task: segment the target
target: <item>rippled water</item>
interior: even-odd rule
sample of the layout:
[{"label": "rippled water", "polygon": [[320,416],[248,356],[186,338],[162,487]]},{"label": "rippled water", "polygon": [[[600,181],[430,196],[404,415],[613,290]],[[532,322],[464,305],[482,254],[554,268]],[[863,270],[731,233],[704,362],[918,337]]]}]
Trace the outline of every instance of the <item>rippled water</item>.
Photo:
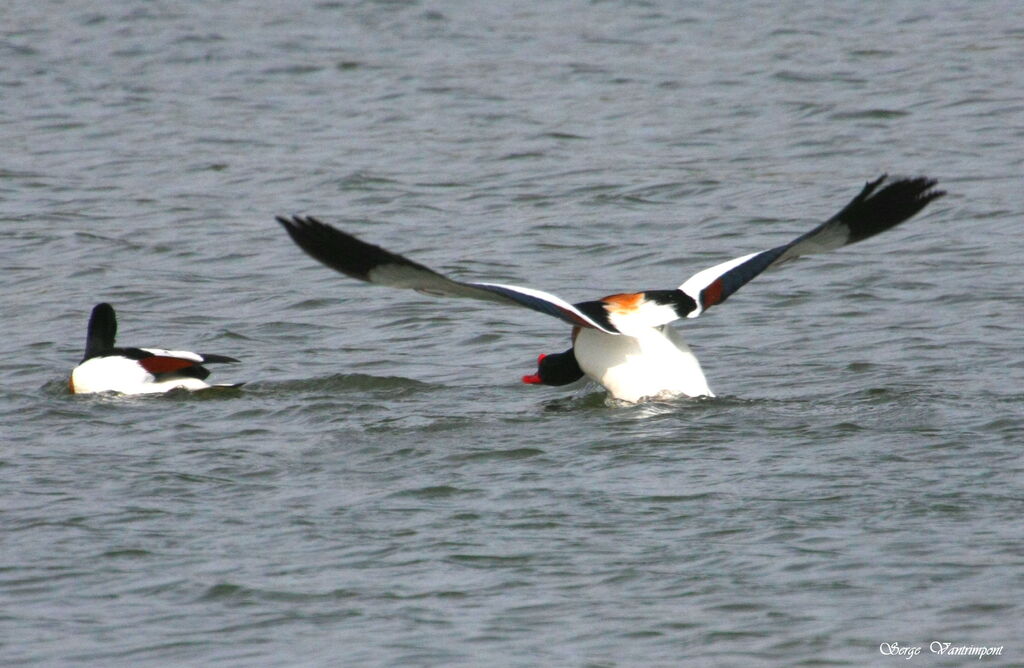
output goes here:
[{"label": "rippled water", "polygon": [[[863,3],[820,8],[808,3],[449,2],[191,3],[10,3],[0,10],[0,278],[5,352],[0,360],[2,532],[0,650],[5,665],[701,665],[894,665],[879,645],[924,648],[912,664],[959,665],[964,659],[931,654],[931,641],[1005,648],[978,665],[1024,665],[1022,424],[1024,389],[1021,256],[1024,21],[1016,3]],[[873,241],[761,276],[714,313],[682,324],[719,398],[616,406],[594,386],[567,390],[520,385],[537,354],[567,348],[567,328],[539,314],[362,286],[308,260],[272,221],[275,214],[311,213],[456,276],[531,285],[577,301],[623,290],[672,287],[705,266],[786,241],[828,216],[880,172],[934,175],[950,193],[908,224]],[[66,375],[80,357],[89,309],[103,299],[118,307],[122,342],[234,354],[243,364],[217,368],[218,381],[249,381],[241,391],[128,399],[68,396]]]}]

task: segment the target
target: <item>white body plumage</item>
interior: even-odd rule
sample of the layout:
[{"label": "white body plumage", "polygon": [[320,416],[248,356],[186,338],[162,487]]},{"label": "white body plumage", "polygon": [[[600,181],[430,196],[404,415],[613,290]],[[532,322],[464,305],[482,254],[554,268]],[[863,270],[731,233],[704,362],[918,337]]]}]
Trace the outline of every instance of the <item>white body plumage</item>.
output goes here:
[{"label": "white body plumage", "polygon": [[698,360],[681,336],[670,326],[631,331],[631,335],[611,335],[592,328],[581,328],[575,340],[575,357],[585,374],[606,388],[615,399],[636,403],[642,399],[668,395],[685,395],[690,397],[713,396]]}]

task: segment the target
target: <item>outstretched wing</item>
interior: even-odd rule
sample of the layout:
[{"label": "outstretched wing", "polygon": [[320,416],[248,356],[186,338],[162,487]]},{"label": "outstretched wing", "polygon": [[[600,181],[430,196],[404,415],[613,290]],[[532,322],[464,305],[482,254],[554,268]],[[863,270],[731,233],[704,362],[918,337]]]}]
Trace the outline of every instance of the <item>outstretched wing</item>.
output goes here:
[{"label": "outstretched wing", "polygon": [[327,266],[353,278],[370,283],[392,287],[411,289],[434,296],[469,298],[498,303],[518,305],[553,316],[573,325],[596,328],[609,333],[619,333],[607,323],[601,324],[571,304],[552,294],[528,288],[490,283],[462,282],[451,279],[407,258],[361,240],[309,216],[295,216],[288,218],[279,216],[275,219],[283,226],[296,244],[312,257]]},{"label": "outstretched wing", "polygon": [[681,317],[697,317],[707,309],[722,302],[757,275],[769,268],[801,256],[829,251],[873,236],[907,220],[945,192],[933,189],[935,181],[924,177],[897,180],[878,190],[885,179],[885,175],[865,185],[861,192],[837,214],[809,232],[782,246],[733,259],[697,273],[676,289],[612,295],[603,299],[574,305],[543,291],[509,285],[455,281],[409,259],[358,239],[310,217],[276,217],[295,242],[309,255],[327,266],[356,279],[376,284],[409,289],[436,296],[460,297],[521,306],[553,316],[571,324],[617,334],[635,327],[645,328],[662,325]]},{"label": "outstretched wing", "polygon": [[784,245],[768,250],[743,256],[701,271],[691,277],[678,288],[696,303],[696,307],[685,315],[695,318],[712,306],[722,302],[748,282],[765,270],[801,256],[825,252],[866,239],[891,228],[912,217],[933,200],[945,195],[942,190],[934,190],[935,180],[923,177],[896,180],[877,190],[886,178],[884,174],[876,180],[867,183],[859,194],[835,215],[817,227]]}]

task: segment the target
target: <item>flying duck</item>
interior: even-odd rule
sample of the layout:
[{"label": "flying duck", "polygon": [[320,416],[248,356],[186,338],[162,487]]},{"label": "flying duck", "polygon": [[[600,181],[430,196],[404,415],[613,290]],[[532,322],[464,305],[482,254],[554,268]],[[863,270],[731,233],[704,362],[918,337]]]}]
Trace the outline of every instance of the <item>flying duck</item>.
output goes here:
[{"label": "flying duck", "polygon": [[379,285],[411,289],[433,296],[469,298],[529,308],[559,319],[572,326],[572,346],[564,352],[539,356],[536,372],[522,377],[525,383],[561,386],[588,377],[605,387],[613,398],[629,402],[672,395],[714,396],[694,354],[670,324],[677,319],[697,317],[722,302],[763,271],[802,256],[825,252],[867,239],[907,220],[945,192],[934,189],[936,181],[926,177],[896,179],[884,185],[886,174],[869,183],[838,213],[808,232],[783,245],[742,256],[697,272],[676,288],[615,293],[596,300],[572,304],[552,294],[535,289],[494,283],[457,281],[405,257],[363,241],[310,216],[275,217],[297,245],[312,258],[352,278]]}]

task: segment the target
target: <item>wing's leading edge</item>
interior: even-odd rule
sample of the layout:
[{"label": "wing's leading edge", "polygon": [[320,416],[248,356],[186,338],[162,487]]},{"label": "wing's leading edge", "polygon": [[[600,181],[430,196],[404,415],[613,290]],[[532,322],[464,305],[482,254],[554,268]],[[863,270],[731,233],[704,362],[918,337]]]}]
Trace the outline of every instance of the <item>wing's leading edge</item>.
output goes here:
[{"label": "wing's leading edge", "polygon": [[878,191],[887,175],[866,184],[860,193],[839,212],[817,227],[782,246],[737,258],[698,272],[678,287],[698,304],[686,317],[695,318],[712,306],[721,303],[752,279],[769,268],[803,256],[830,251],[871,237],[904,222],[920,211],[931,201],[945,195],[943,191],[933,189],[936,184],[935,180],[923,177],[895,180]]},{"label": "wing's leading edge", "polygon": [[275,219],[283,226],[296,244],[312,257],[327,266],[355,279],[379,285],[410,289],[436,296],[467,298],[525,307],[560,319],[575,326],[596,328],[613,334],[618,333],[608,325],[600,323],[566,301],[552,294],[529,288],[491,283],[462,282],[451,279],[423,265],[347,234],[310,216],[295,216],[288,218],[279,216]]}]

